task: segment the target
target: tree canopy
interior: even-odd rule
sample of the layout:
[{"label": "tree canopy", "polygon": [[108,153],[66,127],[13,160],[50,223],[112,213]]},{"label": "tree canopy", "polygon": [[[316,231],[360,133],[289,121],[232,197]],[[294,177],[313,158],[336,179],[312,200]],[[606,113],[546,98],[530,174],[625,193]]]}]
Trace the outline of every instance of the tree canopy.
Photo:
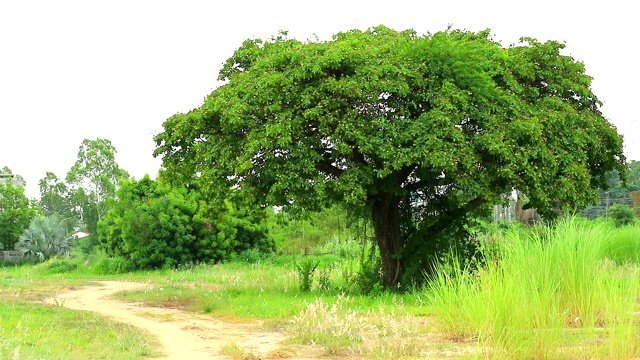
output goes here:
[{"label": "tree canopy", "polygon": [[450,30],[420,36],[411,30],[400,32],[381,26],[366,30],[338,33],[332,40],[303,42],[287,38],[285,34],[266,40],[246,40],[224,65],[218,78],[226,83],[213,91],[199,108],[184,114],[176,114],[164,122],[164,131],[157,135],[155,155],[163,157],[163,165],[172,176],[186,178],[199,176],[204,190],[211,196],[228,196],[230,188],[238,198],[262,205],[280,205],[294,209],[317,209],[339,201],[372,219],[382,260],[385,286],[398,285],[410,258],[424,249],[440,234],[462,230],[468,218],[487,204],[503,202],[503,195],[517,189],[529,198],[528,206],[535,207],[547,219],[596,201],[598,188],[607,186],[607,174],[616,169],[624,181],[626,173],[621,137],[600,111],[601,104],[591,89],[591,80],[582,63],[562,53],[563,43],[525,38],[517,45],[506,47],[491,39],[489,31],[474,32]]}]

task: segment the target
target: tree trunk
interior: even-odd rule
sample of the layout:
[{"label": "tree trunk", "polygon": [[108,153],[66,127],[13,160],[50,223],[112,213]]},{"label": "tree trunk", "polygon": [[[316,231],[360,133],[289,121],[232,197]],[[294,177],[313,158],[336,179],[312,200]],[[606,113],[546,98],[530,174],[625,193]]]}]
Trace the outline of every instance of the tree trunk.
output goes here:
[{"label": "tree trunk", "polygon": [[372,219],[375,231],[375,236],[379,249],[381,258],[383,274],[383,285],[387,288],[398,286],[400,279],[402,263],[399,254],[403,244],[400,229],[400,215],[399,206],[400,198],[390,193],[382,193],[375,196],[373,200]]}]

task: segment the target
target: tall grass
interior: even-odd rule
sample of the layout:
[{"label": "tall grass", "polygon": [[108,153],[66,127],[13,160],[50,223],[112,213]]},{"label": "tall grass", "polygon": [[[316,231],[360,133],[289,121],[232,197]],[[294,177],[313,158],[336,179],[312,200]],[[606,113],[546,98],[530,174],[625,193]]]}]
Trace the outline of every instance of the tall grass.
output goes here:
[{"label": "tall grass", "polygon": [[628,255],[626,249],[637,251],[640,240],[640,228],[617,230],[603,222],[588,222],[573,218],[563,221],[553,228],[533,233],[519,231],[506,234],[498,248],[497,254],[477,271],[472,273],[454,260],[447,264],[439,264],[439,269],[426,293],[444,331],[452,337],[477,339],[482,350],[489,358],[527,358],[546,359],[563,357],[628,358],[638,355],[638,344],[635,338],[634,315],[638,290],[638,265],[625,261],[637,259],[638,254]]}]

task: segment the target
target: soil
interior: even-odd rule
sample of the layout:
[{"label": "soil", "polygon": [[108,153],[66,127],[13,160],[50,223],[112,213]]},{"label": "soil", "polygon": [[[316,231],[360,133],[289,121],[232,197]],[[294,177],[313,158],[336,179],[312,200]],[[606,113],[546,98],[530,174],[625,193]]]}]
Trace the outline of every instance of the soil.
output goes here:
[{"label": "soil", "polygon": [[149,285],[141,283],[114,281],[98,281],[96,285],[74,289],[46,300],[47,303],[74,309],[94,312],[120,322],[135,326],[153,335],[161,343],[163,356],[156,359],[186,359],[201,360],[230,358],[221,354],[222,348],[234,344],[244,353],[240,358],[255,359],[281,358],[300,359],[296,353],[304,352],[304,359],[316,359],[322,356],[316,356],[317,349],[309,348],[294,348],[281,344],[286,335],[277,331],[265,330],[261,322],[253,321],[228,323],[208,316],[189,313],[175,309],[148,307],[142,304],[118,301],[109,296],[117,292],[146,289]]}]

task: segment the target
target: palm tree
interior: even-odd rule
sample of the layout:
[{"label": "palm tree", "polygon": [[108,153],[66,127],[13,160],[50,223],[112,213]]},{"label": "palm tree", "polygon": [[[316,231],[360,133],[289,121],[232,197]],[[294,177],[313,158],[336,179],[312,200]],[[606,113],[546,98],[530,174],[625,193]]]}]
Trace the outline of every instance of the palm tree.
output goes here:
[{"label": "palm tree", "polygon": [[63,221],[56,216],[41,216],[35,218],[31,223],[28,229],[20,236],[16,249],[22,253],[23,257],[36,258],[40,261],[44,261],[52,257],[59,256],[68,256],[74,245],[74,239],[67,235],[66,227]]}]

